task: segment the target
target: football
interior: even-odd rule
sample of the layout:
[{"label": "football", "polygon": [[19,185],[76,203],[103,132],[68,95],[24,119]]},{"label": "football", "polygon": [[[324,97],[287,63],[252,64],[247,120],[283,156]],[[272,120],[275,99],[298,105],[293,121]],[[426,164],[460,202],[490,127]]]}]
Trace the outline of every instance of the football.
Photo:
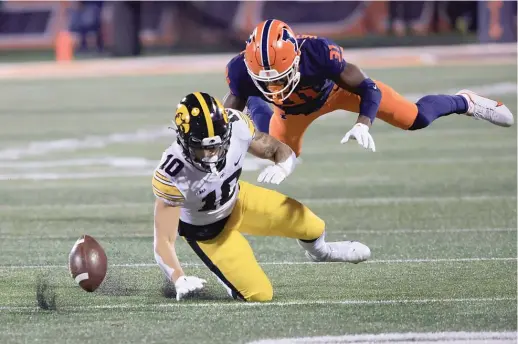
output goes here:
[{"label": "football", "polygon": [[100,286],[106,276],[107,268],[107,257],[101,245],[92,237],[88,235],[82,235],[75,243],[69,255],[69,270],[72,276],[82,289],[88,292],[93,292]]}]

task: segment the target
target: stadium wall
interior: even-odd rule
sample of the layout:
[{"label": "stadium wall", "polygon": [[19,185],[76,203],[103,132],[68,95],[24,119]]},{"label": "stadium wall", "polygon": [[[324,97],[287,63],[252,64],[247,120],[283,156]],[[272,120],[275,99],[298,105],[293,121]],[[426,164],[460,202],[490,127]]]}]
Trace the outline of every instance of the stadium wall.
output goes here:
[{"label": "stadium wall", "polygon": [[[145,48],[166,47],[168,52],[195,51],[213,52],[232,51],[240,47],[256,23],[267,18],[274,17],[287,21],[297,32],[331,37],[344,47],[365,46],[452,44],[476,40],[477,36],[473,28],[478,28],[478,38],[484,42],[507,42],[516,41],[516,1],[479,1],[476,13],[457,15],[452,15],[447,1],[414,1],[410,3],[399,1],[349,1],[345,2],[327,1],[235,1],[231,2],[215,1],[146,1],[140,3],[140,37]],[[0,51],[24,49],[52,49],[59,31],[70,28],[71,13],[77,2],[67,1],[26,1],[4,0],[0,9]],[[102,33],[107,46],[113,46],[114,32],[118,29],[114,20],[114,3],[105,2],[102,12]],[[406,26],[401,32],[399,22]],[[473,24],[474,19],[478,25]]]}]

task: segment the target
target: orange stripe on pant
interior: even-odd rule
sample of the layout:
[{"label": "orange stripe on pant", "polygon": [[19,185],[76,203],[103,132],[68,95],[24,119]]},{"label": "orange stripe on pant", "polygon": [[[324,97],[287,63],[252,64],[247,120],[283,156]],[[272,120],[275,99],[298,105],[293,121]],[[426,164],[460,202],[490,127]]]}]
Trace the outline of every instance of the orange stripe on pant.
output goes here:
[{"label": "orange stripe on pant", "polygon": [[[285,143],[291,147],[298,157],[302,150],[303,136],[306,130],[313,121],[319,117],[333,111],[341,109],[359,113],[360,97],[337,86],[335,86],[322,108],[315,112],[309,115],[286,115],[286,119],[282,119],[282,110],[274,105],[274,113],[270,121],[270,125],[269,134]],[[406,99],[392,88],[379,81],[375,81],[382,94],[379,110],[376,117],[394,126],[405,130],[411,127],[417,117],[418,111],[416,104]]]}]

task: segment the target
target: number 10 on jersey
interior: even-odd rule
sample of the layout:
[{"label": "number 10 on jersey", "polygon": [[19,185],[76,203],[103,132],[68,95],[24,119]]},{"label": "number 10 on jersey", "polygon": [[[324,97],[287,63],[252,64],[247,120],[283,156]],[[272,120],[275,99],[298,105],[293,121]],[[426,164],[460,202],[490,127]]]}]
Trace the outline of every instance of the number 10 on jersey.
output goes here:
[{"label": "number 10 on jersey", "polygon": [[221,185],[221,197],[217,205],[217,197],[216,190],[212,191],[203,198],[204,206],[198,211],[209,211],[217,209],[218,206],[222,206],[230,200],[234,194],[237,187],[237,183],[239,179],[242,169],[236,170],[233,174],[223,181]]}]

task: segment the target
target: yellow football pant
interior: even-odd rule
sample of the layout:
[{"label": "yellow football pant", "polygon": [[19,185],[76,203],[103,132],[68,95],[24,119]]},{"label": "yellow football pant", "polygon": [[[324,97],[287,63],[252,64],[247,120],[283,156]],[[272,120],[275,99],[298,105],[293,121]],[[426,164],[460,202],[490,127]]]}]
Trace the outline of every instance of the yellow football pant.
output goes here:
[{"label": "yellow football pant", "polygon": [[240,190],[235,207],[223,231],[215,239],[204,241],[189,241],[190,245],[201,259],[218,278],[232,297],[250,301],[268,301],[272,299],[273,293],[272,285],[262,269],[259,265],[249,244],[242,233],[263,236],[277,236],[307,240],[312,240],[321,236],[326,224],[308,208],[299,202],[278,192],[240,181]]}]

